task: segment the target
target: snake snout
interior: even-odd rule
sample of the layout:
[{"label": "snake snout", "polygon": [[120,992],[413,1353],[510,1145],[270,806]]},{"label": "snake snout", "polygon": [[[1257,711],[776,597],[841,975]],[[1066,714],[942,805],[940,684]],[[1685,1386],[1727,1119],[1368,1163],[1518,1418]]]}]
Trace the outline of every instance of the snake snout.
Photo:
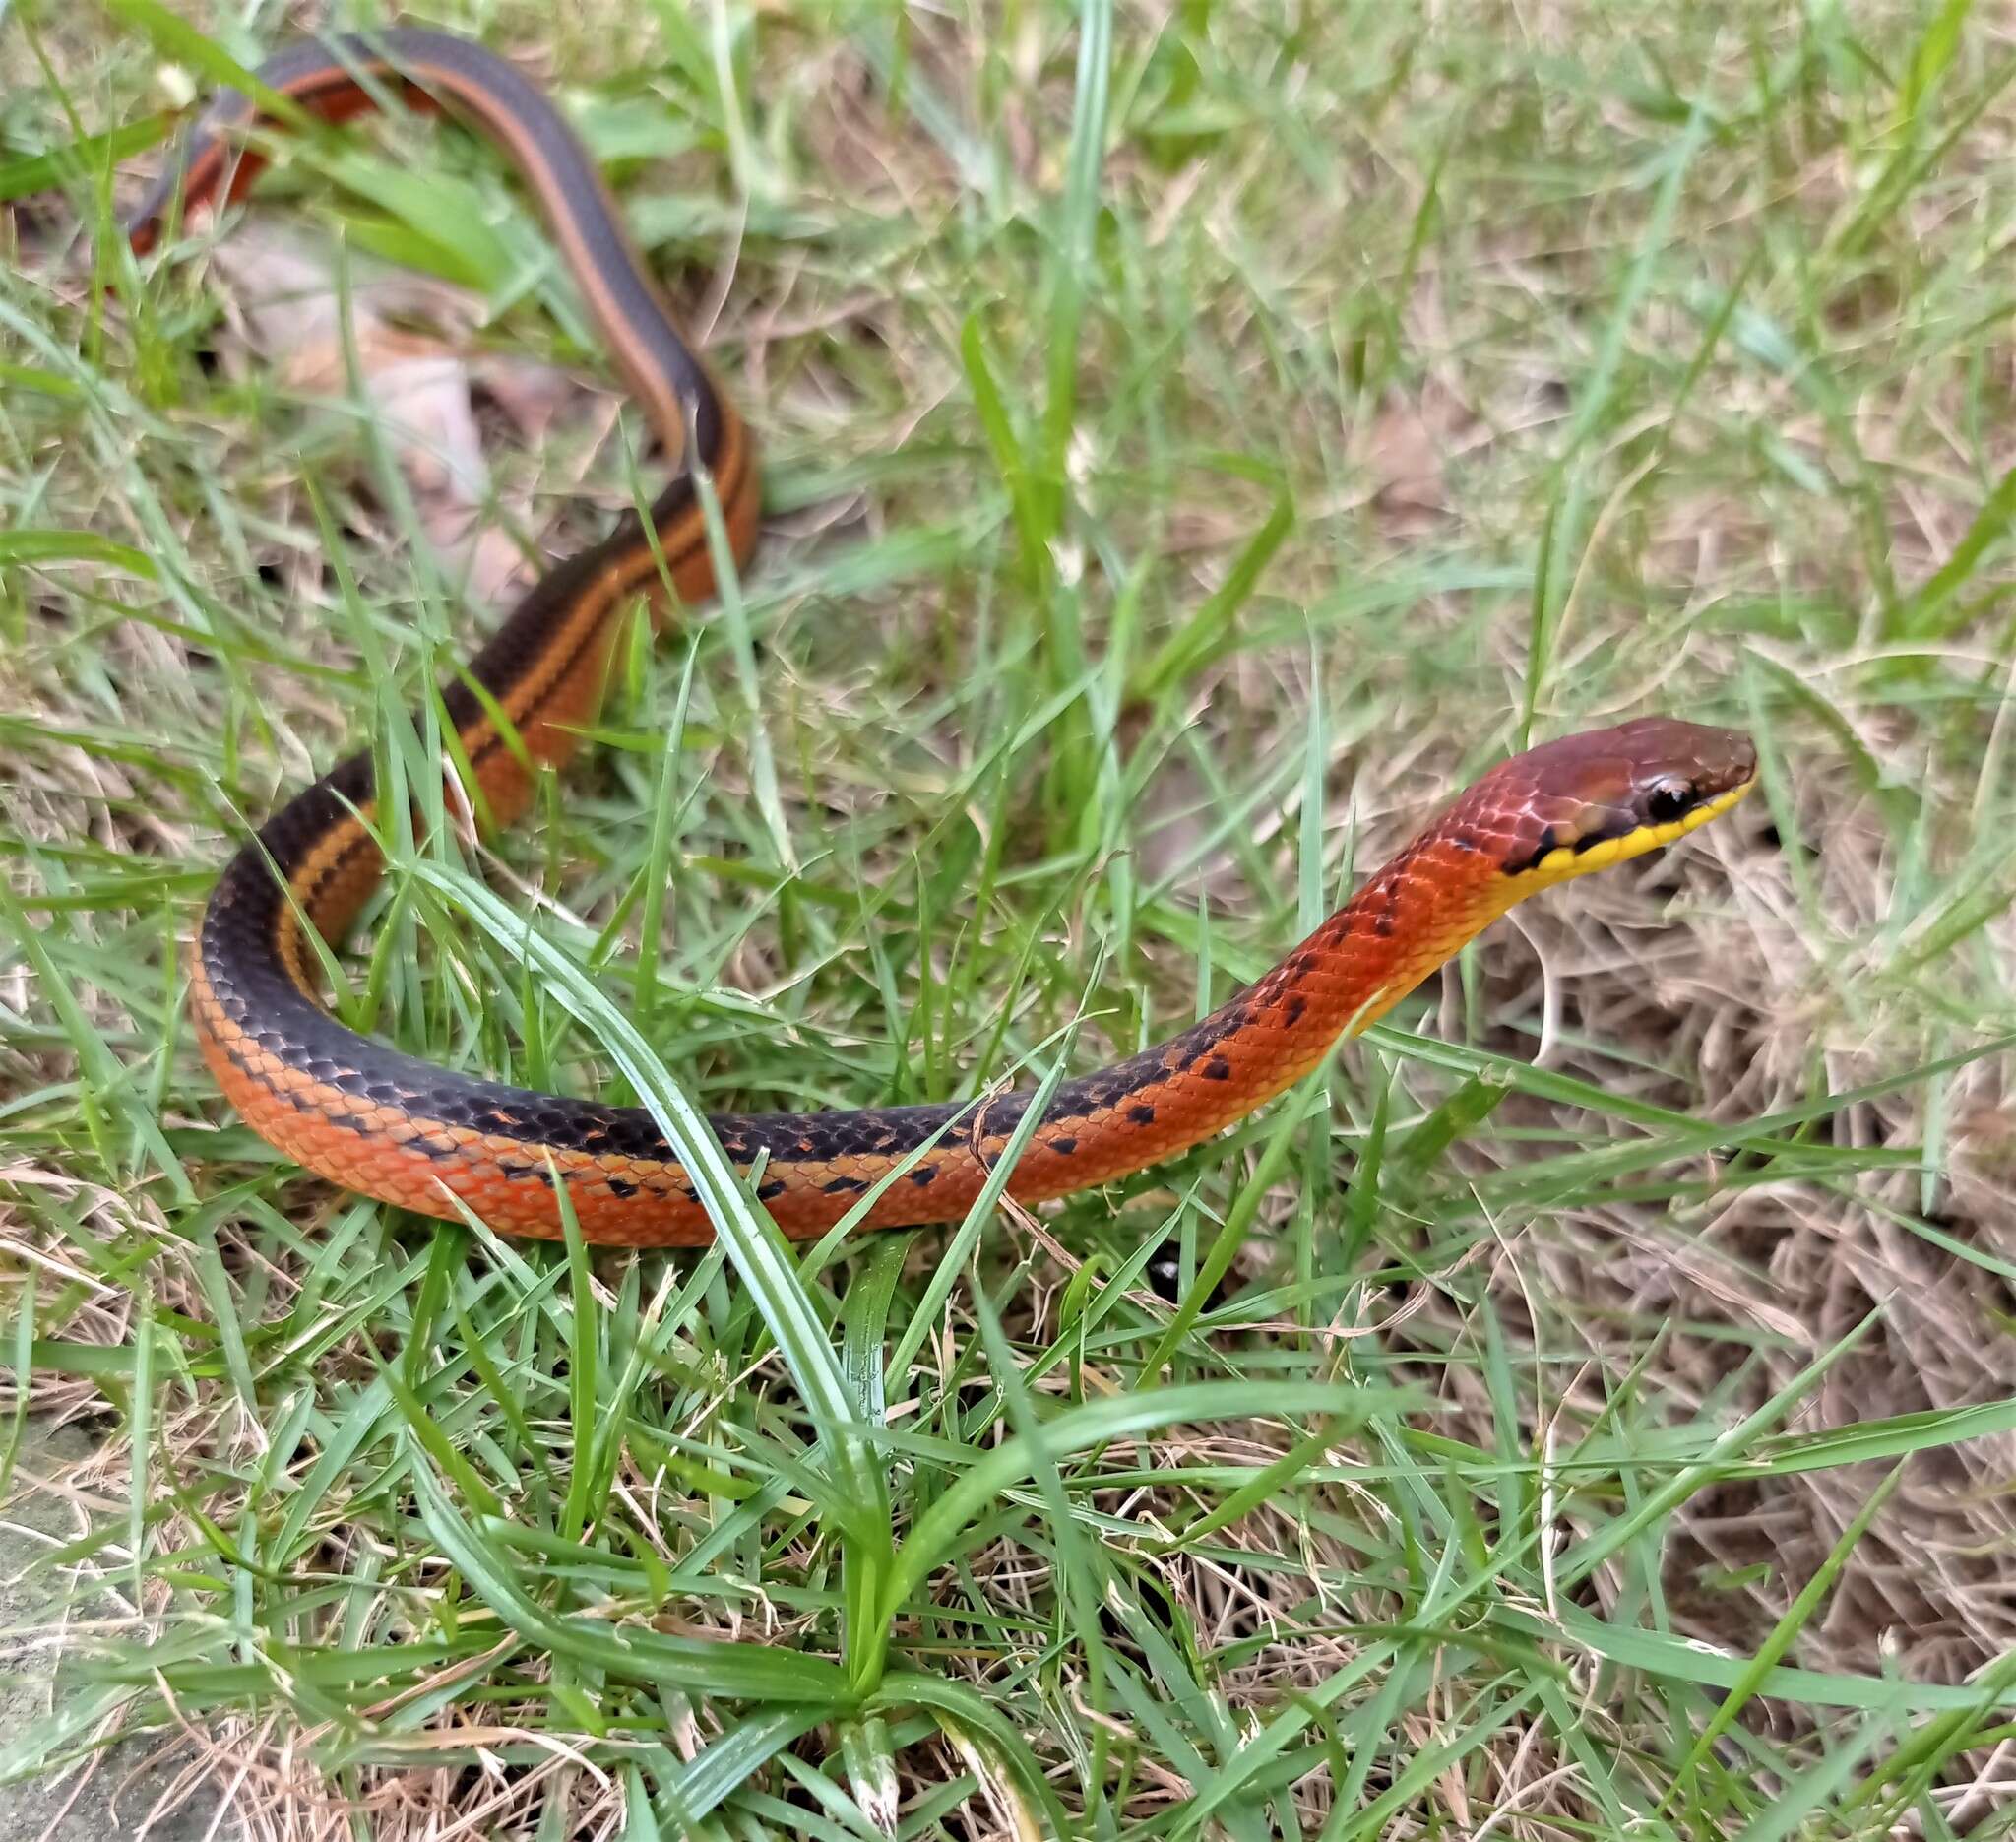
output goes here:
[{"label": "snake snout", "polygon": [[1754,742],[1740,731],[1662,718],[1626,725],[1611,733],[1625,767],[1624,786],[1611,795],[1617,813],[1609,828],[1612,834],[1640,826],[1660,830],[1699,820],[1734,801],[1756,778],[1757,760]]}]

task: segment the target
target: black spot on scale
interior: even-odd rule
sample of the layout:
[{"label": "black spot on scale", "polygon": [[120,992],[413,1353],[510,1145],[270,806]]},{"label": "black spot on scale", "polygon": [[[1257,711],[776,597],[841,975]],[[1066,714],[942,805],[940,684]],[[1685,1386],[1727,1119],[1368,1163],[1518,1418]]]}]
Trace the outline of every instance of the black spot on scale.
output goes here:
[{"label": "black spot on scale", "polygon": [[[318,1124],[350,1131],[362,1137],[376,1137],[380,1129],[374,1119],[333,1112],[318,1115]],[[401,1148],[437,1161],[456,1155],[461,1148],[453,1143],[415,1137]]]},{"label": "black spot on scale", "polygon": [[1134,1086],[1123,1066],[1097,1071],[1082,1078],[1074,1084],[1073,1091],[1077,1104],[1089,1112],[1113,1104]]},{"label": "black spot on scale", "polygon": [[825,1194],[838,1194],[858,1192],[868,1187],[863,1180],[848,1176],[843,1176],[832,1179],[822,1186]]},{"label": "black spot on scale", "polygon": [[1376,935],[1383,938],[1391,938],[1397,926],[1394,913],[1390,909],[1374,917],[1373,929]]},{"label": "black spot on scale", "polygon": [[605,1179],[606,1186],[610,1194],[619,1199],[627,1199],[638,1193],[638,1185],[626,1179],[610,1176]]},{"label": "black spot on scale", "polygon": [[1179,1041],[1179,1045],[1193,1059],[1213,1048],[1227,1037],[1244,1028],[1250,1020],[1250,1005],[1243,999],[1235,1002],[1192,1028]]},{"label": "black spot on scale", "polygon": [[1221,1056],[1213,1056],[1204,1063],[1201,1071],[1205,1078],[1216,1081],[1225,1081],[1230,1079],[1231,1067],[1228,1061]]},{"label": "black spot on scale", "polygon": [[1582,855],[1598,846],[1628,835],[1636,827],[1627,820],[1610,826],[1597,828],[1575,840],[1573,850],[1576,855]]},{"label": "black spot on scale", "polygon": [[1152,1124],[1156,1117],[1156,1110],[1153,1104],[1144,1104],[1133,1105],[1129,1110],[1129,1119],[1138,1126]]},{"label": "black spot on scale", "polygon": [[1447,841],[1455,848],[1462,851],[1474,853],[1481,849],[1480,841],[1475,833],[1467,827],[1455,829],[1447,834]]},{"label": "black spot on scale", "polygon": [[788,1185],[782,1178],[761,1183],[756,1193],[759,1200],[769,1201],[784,1193]]},{"label": "black spot on scale", "polygon": [[910,1181],[920,1187],[928,1185],[935,1177],[937,1174],[935,1167],[923,1166],[909,1172]]},{"label": "black spot on scale", "polygon": [[1057,1137],[1049,1141],[1049,1149],[1058,1155],[1069,1156],[1075,1154],[1078,1144],[1076,1137]]},{"label": "black spot on scale", "polygon": [[1285,1024],[1292,1026],[1298,1022],[1306,1009],[1306,999],[1298,993],[1293,993],[1288,997],[1283,1007]]},{"label": "black spot on scale", "polygon": [[1543,830],[1532,853],[1525,858],[1509,861],[1506,866],[1506,873],[1516,875],[1532,871],[1559,846],[1555,829],[1550,825]]}]

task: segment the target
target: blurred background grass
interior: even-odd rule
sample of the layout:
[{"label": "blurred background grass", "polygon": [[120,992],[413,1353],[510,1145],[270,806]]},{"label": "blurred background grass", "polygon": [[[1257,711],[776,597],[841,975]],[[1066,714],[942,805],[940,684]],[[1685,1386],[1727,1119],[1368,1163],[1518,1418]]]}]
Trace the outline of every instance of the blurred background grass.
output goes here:
[{"label": "blurred background grass", "polygon": [[[701,1105],[849,1105],[971,1095],[1008,1074],[1128,1051],[1252,977],[1456,784],[1523,739],[1660,709],[1753,730],[1765,791],[1687,848],[1525,908],[1319,1083],[1173,1171],[1049,1213],[781,1259],[748,1224],[731,1259],[580,1258],[407,1221],[293,1175],[222,1109],[187,1039],[178,949],[233,838],[357,737],[380,736],[429,786],[423,693],[526,576],[634,496],[653,466],[543,235],[493,155],[454,130],[395,121],[294,151],[226,238],[206,222],[139,273],[103,232],[188,95],[303,27],[382,24],[374,10],[35,6],[0,13],[0,1184],[18,1553],[76,1609],[11,1633],[48,1684],[0,1769],[86,1774],[115,1736],[164,1736],[165,1781],[99,1766],[87,1795],[200,1794],[250,1834],[985,1834],[2007,1835],[2016,1146],[2009,1092],[2016,787],[2009,763],[2010,31],[1967,4],[1107,5],[446,5],[430,12],[548,79],[766,444],[770,540],[737,598],[628,657],[595,750],[495,852],[466,847],[426,800],[343,1002],[418,1053],[578,1092],[623,1093],[609,1046],[627,1018]],[[588,1024],[525,968],[528,926],[559,956]]]}]

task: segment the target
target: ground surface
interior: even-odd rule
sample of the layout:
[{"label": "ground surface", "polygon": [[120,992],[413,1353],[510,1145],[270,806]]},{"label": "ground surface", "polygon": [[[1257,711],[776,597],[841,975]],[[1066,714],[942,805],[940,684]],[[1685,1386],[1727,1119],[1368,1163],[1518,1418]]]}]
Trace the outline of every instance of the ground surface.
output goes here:
[{"label": "ground surface", "polygon": [[1105,1835],[2006,1836],[2016,1776],[2016,1127],[2010,1096],[2016,827],[2008,563],[2016,37],[1966,4],[879,7],[714,2],[438,10],[548,78],[767,444],[771,538],[737,602],[627,662],[594,754],[494,853],[422,828],[348,977],[350,1015],[442,1061],[616,1094],[605,1038],[525,978],[517,927],[536,927],[704,1106],[879,1105],[1129,1050],[1255,973],[1449,788],[1519,740],[1660,709],[1747,726],[1764,749],[1764,792],[1686,849],[1524,908],[1325,1079],[1173,1173],[1044,1215],[787,1258],[746,1215],[707,1260],[577,1258],[390,1217],[281,1167],[223,1111],[186,1037],[179,952],[230,840],[359,735],[398,741],[408,708],[527,573],[634,493],[638,438],[543,238],[495,159],[455,133],[400,123],[303,153],[220,242],[205,225],[139,277],[93,237],[134,187],[164,110],[321,13],[76,11],[39,4],[0,16],[0,1188],[12,1438],[10,1644],[60,1680],[0,1754],[40,1811],[118,1735],[245,1835]]},{"label": "ground surface", "polygon": [[[93,1641],[99,1629],[120,1629],[132,1611],[113,1588],[94,1599],[75,1592],[67,1571],[38,1565],[50,1552],[88,1530],[108,1505],[83,1500],[60,1483],[91,1459],[94,1442],[74,1427],[54,1430],[33,1421],[16,1451],[15,1490],[0,1537],[0,1618],[17,1664],[0,1688],[0,1731],[16,1736],[32,1733],[62,1694],[54,1680],[70,1642]],[[151,1744],[131,1740],[108,1748],[84,1770],[13,1784],[0,1793],[0,1837],[8,1841],[88,1842],[144,1826],[158,1842],[192,1842],[208,1833],[219,1801],[215,1785],[189,1793],[209,1773],[200,1749],[173,1732]]]}]

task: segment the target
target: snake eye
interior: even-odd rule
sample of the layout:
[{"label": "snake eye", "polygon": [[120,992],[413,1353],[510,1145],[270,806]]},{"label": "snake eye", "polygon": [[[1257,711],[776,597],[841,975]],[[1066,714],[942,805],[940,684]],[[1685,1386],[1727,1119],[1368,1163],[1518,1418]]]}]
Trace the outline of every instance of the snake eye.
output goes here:
[{"label": "snake eye", "polygon": [[1656,786],[1647,796],[1646,809],[1649,820],[1655,824],[1672,823],[1682,817],[1694,803],[1692,789],[1684,783],[1669,781]]}]

